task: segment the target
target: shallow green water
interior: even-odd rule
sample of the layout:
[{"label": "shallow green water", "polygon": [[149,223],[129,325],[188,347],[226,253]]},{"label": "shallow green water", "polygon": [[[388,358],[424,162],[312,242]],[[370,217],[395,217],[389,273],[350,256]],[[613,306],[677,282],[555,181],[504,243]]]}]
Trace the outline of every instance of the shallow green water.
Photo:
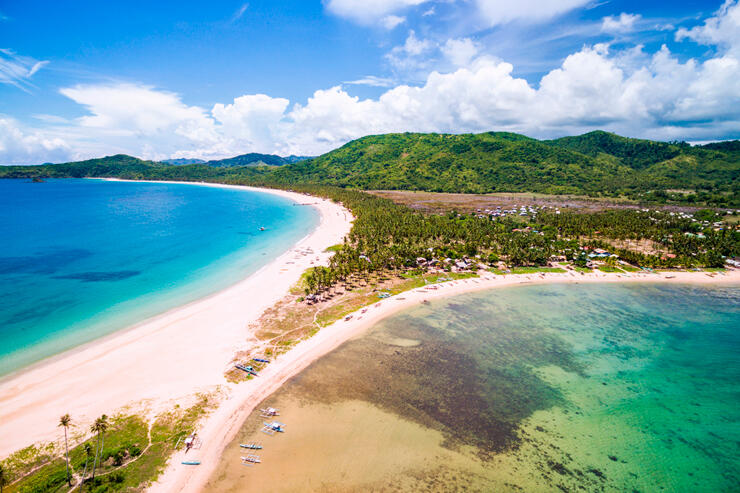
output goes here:
[{"label": "shallow green water", "polygon": [[238,442],[259,437],[260,418],[249,419],[209,485],[213,491],[241,491],[254,487],[269,491],[311,490],[330,491],[378,490],[397,491],[738,491],[740,471],[740,288],[644,285],[552,285],[511,288],[461,296],[415,308],[386,320],[360,338],[347,343],[294,378],[265,403],[283,409],[282,421],[288,424],[288,432],[278,437],[265,437],[264,463],[251,469],[240,466]]}]

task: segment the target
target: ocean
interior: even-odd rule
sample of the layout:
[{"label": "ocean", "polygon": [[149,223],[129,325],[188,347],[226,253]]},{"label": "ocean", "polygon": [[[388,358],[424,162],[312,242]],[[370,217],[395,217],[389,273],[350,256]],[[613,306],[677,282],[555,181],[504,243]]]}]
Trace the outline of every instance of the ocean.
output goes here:
[{"label": "ocean", "polygon": [[[259,405],[279,408],[286,431],[269,437],[260,431],[264,420],[254,413],[228,447],[206,490],[216,492],[248,491],[417,491],[546,492],[554,491],[673,492],[738,492],[740,471],[740,287],[643,284],[554,284],[496,289],[434,301],[392,316],[311,365]],[[239,442],[262,441],[261,465],[241,465]]]},{"label": "ocean", "polygon": [[0,180],[0,341],[0,377],[51,356],[230,286],[276,258],[318,225],[318,213],[310,207],[294,206],[290,200],[267,193],[185,184],[127,182],[78,179],[67,179],[33,183],[27,180]]}]

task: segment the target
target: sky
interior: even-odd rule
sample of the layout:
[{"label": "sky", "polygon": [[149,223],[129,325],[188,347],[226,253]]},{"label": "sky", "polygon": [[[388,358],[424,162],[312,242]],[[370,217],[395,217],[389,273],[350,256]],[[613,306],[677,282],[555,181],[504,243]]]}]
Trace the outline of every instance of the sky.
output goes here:
[{"label": "sky", "polygon": [[551,138],[603,129],[631,137],[699,142],[740,138],[740,0],[713,1],[553,0],[272,0],[190,2],[0,0],[0,164],[33,164],[74,160],[124,153],[147,159],[184,158],[214,159],[252,152],[317,156],[363,135],[393,132],[451,132],[512,131],[539,138]]}]

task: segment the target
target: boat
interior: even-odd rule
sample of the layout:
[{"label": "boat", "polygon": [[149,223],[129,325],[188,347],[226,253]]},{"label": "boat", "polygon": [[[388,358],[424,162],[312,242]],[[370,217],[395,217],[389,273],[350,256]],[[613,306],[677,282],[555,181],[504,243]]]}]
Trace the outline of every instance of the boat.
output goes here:
[{"label": "boat", "polygon": [[185,461],[182,461],[181,464],[186,465],[200,465],[201,463],[200,461],[196,460],[189,460]]},{"label": "boat", "polygon": [[243,456],[242,455],[241,460],[246,463],[251,464],[257,464],[261,463],[261,460],[259,456],[253,455],[249,454],[251,455]]},{"label": "boat", "polygon": [[253,358],[254,361],[262,363],[270,363],[270,360],[259,358]]},{"label": "boat", "polygon": [[259,230],[260,231],[265,231],[265,228],[264,227],[260,227]]},{"label": "boat", "polygon": [[251,442],[253,443],[240,444],[240,447],[247,449],[258,450],[262,449],[264,447],[260,444],[255,442]]},{"label": "boat", "polygon": [[279,409],[268,407],[269,408],[260,409],[261,416],[264,417],[268,417],[279,416]]},{"label": "boat", "polygon": [[277,432],[285,432],[284,427],[287,425],[276,421],[274,421],[271,423],[264,422],[264,426],[262,430],[265,433],[269,435],[273,435]]},{"label": "boat", "polygon": [[234,364],[236,368],[246,372],[247,373],[254,376],[259,376],[257,372],[250,366],[246,366],[238,364]]}]

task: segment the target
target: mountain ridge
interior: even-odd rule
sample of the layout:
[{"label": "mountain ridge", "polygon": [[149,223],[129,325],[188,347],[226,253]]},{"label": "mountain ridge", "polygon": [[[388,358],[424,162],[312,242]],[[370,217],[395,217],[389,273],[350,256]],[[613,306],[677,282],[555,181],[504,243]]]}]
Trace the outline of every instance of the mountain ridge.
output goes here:
[{"label": "mountain ridge", "polygon": [[317,157],[276,165],[264,155],[254,153],[203,163],[173,166],[121,155],[77,162],[29,167],[5,167],[0,170],[0,177],[17,177],[114,176],[143,179],[217,180],[268,186],[329,185],[343,188],[405,190],[465,193],[518,192],[639,197],[648,199],[673,193],[679,201],[684,193],[688,201],[711,201],[719,205],[740,205],[740,141],[727,141],[695,146],[680,142],[663,142],[629,138],[602,131],[594,131],[582,135],[543,140],[506,132],[488,132],[476,134],[402,133],[365,136]]}]

